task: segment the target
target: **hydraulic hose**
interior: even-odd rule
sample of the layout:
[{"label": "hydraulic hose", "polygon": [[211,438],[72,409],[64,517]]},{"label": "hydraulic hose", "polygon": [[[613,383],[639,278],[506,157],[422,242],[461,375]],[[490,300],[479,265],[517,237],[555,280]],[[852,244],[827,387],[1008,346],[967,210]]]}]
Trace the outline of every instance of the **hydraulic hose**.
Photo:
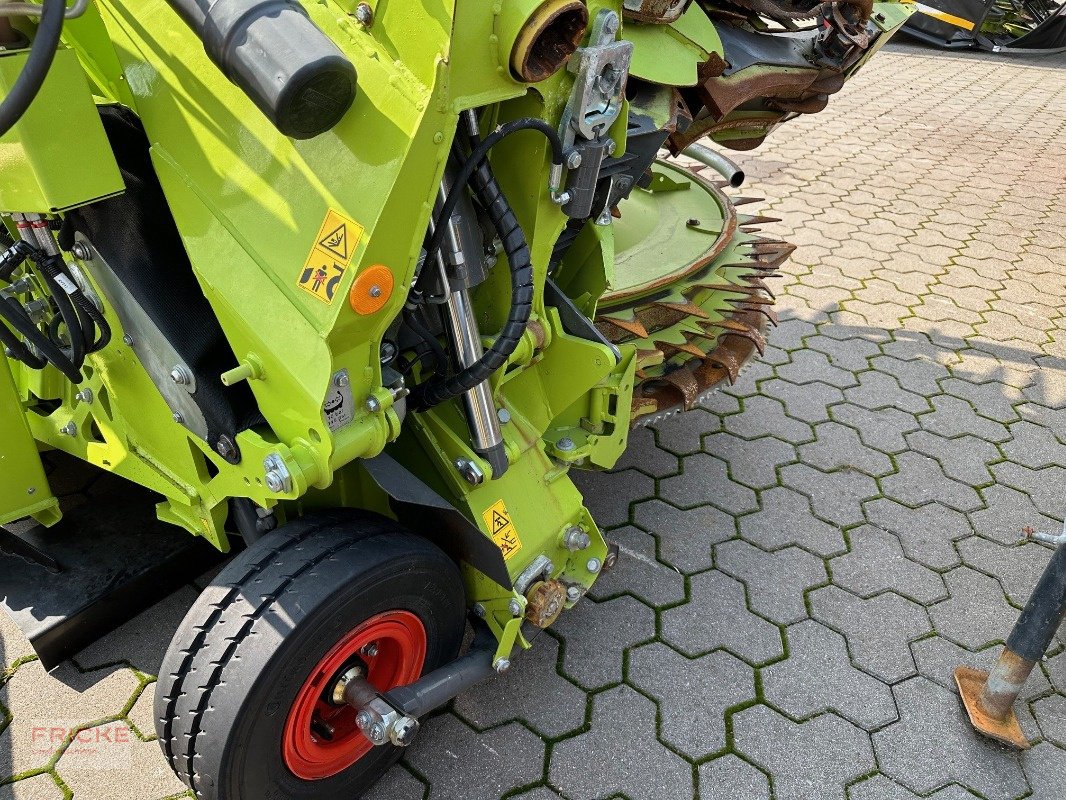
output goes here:
[{"label": "hydraulic hose", "polygon": [[83,379],[79,370],[62,350],[54,344],[42,333],[25,313],[15,300],[9,299],[5,302],[0,302],[0,316],[5,321],[40,353],[47,361],[51,363],[74,384],[80,384]]},{"label": "hydraulic hose", "polygon": [[427,249],[427,262],[434,258],[442,245],[447,227],[446,222],[454,213],[462,193],[477,175],[474,186],[502,243],[510,267],[512,295],[508,320],[492,345],[479,360],[452,377],[439,376],[413,389],[412,396],[413,407],[424,410],[460,395],[485,381],[504,364],[517,347],[531,317],[534,291],[532,261],[525,235],[492,172],[486,157],[494,146],[509,136],[523,130],[538,130],[547,137],[552,147],[554,165],[563,164],[562,143],[555,129],[542,120],[527,118],[503,124],[483,140],[471,131],[472,152],[459,171],[438,217],[438,223]]},{"label": "hydraulic hose", "polygon": [[41,20],[27,60],[13,87],[0,105],[0,137],[8,133],[26,112],[41,89],[50,69],[59,44],[66,12],[65,0],[44,0]]}]

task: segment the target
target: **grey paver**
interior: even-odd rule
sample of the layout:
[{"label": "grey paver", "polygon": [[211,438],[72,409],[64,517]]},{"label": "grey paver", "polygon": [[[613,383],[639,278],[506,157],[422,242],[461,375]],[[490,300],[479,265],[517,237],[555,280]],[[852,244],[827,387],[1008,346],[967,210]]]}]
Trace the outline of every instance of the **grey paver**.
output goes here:
[{"label": "grey paver", "polygon": [[862,502],[876,498],[882,494],[875,481],[870,477],[859,472],[848,470],[824,473],[804,464],[798,464],[782,468],[782,480],[784,484],[810,497],[815,514],[829,522],[841,526],[846,526],[864,521]]},{"label": "grey paver", "polygon": [[[579,728],[585,720],[585,693],[556,673],[559,650],[559,643],[549,635],[536,636],[535,646],[513,659],[511,670],[484,683],[477,692],[466,693],[455,701],[454,711],[477,728],[493,727],[511,720],[523,721],[544,738],[555,738]],[[544,698],[552,698],[552,702],[546,703]]]},{"label": "grey paver", "polygon": [[723,424],[725,430],[742,438],[753,439],[767,435],[796,444],[808,441],[813,441],[814,437],[811,425],[786,415],[784,406],[780,401],[767,397],[758,396],[745,400],[743,410],[739,413],[726,417]]},{"label": "grey paver", "polygon": [[833,585],[815,590],[810,596],[813,617],[845,635],[854,664],[885,682],[893,683],[915,674],[916,668],[908,644],[932,630],[924,607],[893,593],[884,593],[865,600]]},{"label": "grey paver", "polygon": [[840,388],[818,381],[803,384],[802,389],[792,382],[777,378],[761,384],[761,389],[764,394],[782,400],[789,415],[805,422],[812,424],[829,420],[828,407],[844,400],[844,395]]},{"label": "grey paver", "polygon": [[972,487],[947,477],[938,462],[934,459],[917,452],[899,454],[896,458],[898,472],[882,479],[881,483],[885,496],[905,505],[915,507],[934,502],[964,513],[978,510],[983,507],[983,499]]},{"label": "grey paver", "polygon": [[951,597],[930,607],[929,612],[939,633],[944,636],[971,650],[981,649],[989,643],[1004,639],[1016,620],[1019,613],[1007,603],[1002,587],[997,580],[966,566],[960,566],[944,575]]},{"label": "grey paver", "polygon": [[429,791],[428,785],[423,783],[410,772],[402,766],[397,766],[388,772],[371,790],[366,796],[366,800],[422,800]]},{"label": "grey paver", "polygon": [[793,722],[764,705],[757,705],[734,715],[733,724],[737,750],[767,770],[773,777],[774,797],[778,800],[805,800],[816,797],[826,799],[845,796],[844,784],[877,768],[867,734],[831,712],[802,724]]},{"label": "grey paver", "polygon": [[[1060,695],[1053,695],[1035,701],[1032,705],[1033,712],[1044,738],[1066,750],[1066,696]],[[1062,756],[1066,759],[1066,753]]]},{"label": "grey paver", "polygon": [[586,689],[592,690],[622,681],[622,654],[625,649],[653,638],[655,634],[655,615],[652,609],[634,598],[626,596],[599,603],[589,600],[584,603],[581,614],[564,614],[552,629],[564,640],[562,669],[564,674]]},{"label": "grey paver", "polygon": [[727,433],[716,433],[704,438],[705,451],[729,463],[730,473],[736,481],[754,489],[763,489],[778,485],[777,468],[797,460],[796,448],[791,444],[772,437],[764,437],[753,440],[745,440]]},{"label": "grey paver", "polygon": [[656,444],[654,432],[649,428],[639,428],[630,433],[627,449],[616,465],[614,469],[635,469],[654,478],[660,478],[675,474],[680,470],[679,458]]},{"label": "grey paver", "polygon": [[1030,800],[1059,800],[1066,795],[1066,770],[1062,766],[1065,752],[1049,742],[1037,743],[1026,755],[1023,765],[1024,771],[1033,790]]},{"label": "grey paver", "polygon": [[701,765],[699,772],[699,797],[703,800],[732,800],[736,798],[745,798],[745,800],[771,800],[769,782],[765,774],[734,754],[727,754]]},{"label": "grey paver", "polygon": [[1024,540],[1026,528],[1048,533],[1061,531],[1062,522],[1041,513],[1034,504],[1029,496],[1018,490],[1007,486],[995,485],[982,490],[987,508],[968,515],[974,532],[1003,544],[1012,545]]},{"label": "grey paver", "polygon": [[714,544],[733,538],[736,534],[736,526],[732,516],[710,505],[684,511],[657,499],[639,503],[634,509],[634,522],[657,538],[659,558],[662,562],[684,573],[691,573],[707,569],[713,565],[712,550]]},{"label": "grey paver", "polygon": [[866,446],[854,429],[837,422],[826,422],[815,426],[816,441],[800,446],[799,451],[802,462],[815,467],[825,472],[840,470],[856,470],[878,478],[895,470],[891,460],[885,453]]},{"label": "grey paver", "polygon": [[890,499],[882,498],[865,503],[864,509],[870,522],[898,536],[908,557],[930,568],[939,570],[954,567],[960,563],[960,557],[951,543],[955,540],[971,534],[970,522],[965,515],[936,503],[927,504],[918,508],[910,508]]},{"label": "grey paver", "polygon": [[828,577],[822,561],[797,547],[787,547],[769,554],[746,541],[734,540],[716,546],[716,559],[719,569],[743,581],[747,587],[750,608],[755,612],[776,623],[787,624],[805,619],[807,615],[804,597],[807,590],[826,581]]},{"label": "grey paver", "polygon": [[870,410],[893,408],[912,414],[917,414],[931,410],[932,406],[924,395],[903,389],[894,374],[878,371],[876,369],[857,374],[858,386],[845,390],[844,395],[849,402]]},{"label": "grey paver", "polygon": [[609,528],[628,522],[630,505],[643,499],[653,497],[655,493],[654,479],[634,469],[627,469],[619,472],[606,473],[584,472],[575,476],[575,482],[583,494],[585,503],[601,527]]},{"label": "grey paver", "polygon": [[991,800],[1005,800],[1019,797],[1029,790],[1016,755],[976,733],[970,726],[956,695],[923,677],[916,677],[893,688],[901,717],[899,721],[873,734],[872,738],[881,770],[899,783],[920,794],[926,794],[952,783],[964,786]]},{"label": "grey paver", "polygon": [[1008,459],[1034,469],[1066,463],[1066,447],[1051,430],[1024,419],[1009,426],[1011,439],[1002,446],[1004,454]]},{"label": "grey paver", "polygon": [[1034,542],[1009,546],[978,536],[958,541],[957,548],[965,564],[998,579],[1009,600],[1018,607],[1024,606],[1050,560],[1051,550]]},{"label": "grey paver", "polygon": [[660,716],[660,739],[691,758],[698,759],[724,749],[726,745],[725,728],[717,723],[728,709],[743,702],[755,699],[754,672],[750,666],[724,651],[715,652],[691,661],[660,642],[654,642],[631,651],[627,681],[657,702]]},{"label": "grey paver", "polygon": [[1047,516],[1061,518],[1066,510],[1066,501],[1061,490],[1062,485],[1066,485],[1066,465],[1049,466],[1039,470],[1033,470],[1016,463],[1002,462],[991,467],[994,476],[998,482],[1026,493],[1038,511]]},{"label": "grey paver", "polygon": [[906,557],[898,537],[874,525],[864,525],[849,532],[851,551],[829,561],[833,583],[861,597],[867,598],[888,590],[923,604],[947,598],[947,590],[942,578],[938,573]]},{"label": "grey paver", "polygon": [[663,640],[686,655],[697,656],[723,647],[750,663],[762,663],[782,656],[784,651],[779,629],[768,621],[752,613],[747,607],[744,587],[741,582],[717,570],[696,575],[690,580],[691,598],[689,603],[661,612],[661,631]]},{"label": "grey paver", "polygon": [[946,476],[969,486],[983,486],[992,482],[992,477],[987,465],[1001,458],[1000,451],[994,444],[970,435],[966,435],[950,439],[923,430],[908,434],[906,440],[914,450],[936,459]]},{"label": "grey paver", "polygon": [[907,450],[908,446],[905,435],[921,427],[916,417],[895,408],[888,408],[872,411],[854,404],[845,403],[832,407],[831,412],[832,419],[856,429],[863,443],[872,448],[888,454],[898,453]]},{"label": "grey paver", "polygon": [[728,473],[728,464],[717,457],[702,453],[683,458],[683,474],[663,480],[660,485],[660,497],[681,508],[689,508],[710,504],[728,513],[741,514],[758,508],[754,491],[732,480]]},{"label": "grey paver", "polygon": [[39,776],[25,779],[9,785],[0,786],[0,800],[63,800],[65,794],[51,775],[47,773]]},{"label": "grey paver", "polygon": [[838,528],[814,517],[808,497],[785,487],[776,487],[761,494],[761,510],[740,518],[739,523],[741,537],[765,550],[776,550],[789,545],[797,545],[820,556],[825,557],[845,551],[846,547],[843,535]]},{"label": "grey paver", "polygon": [[655,704],[629,687],[621,686],[596,695],[593,701],[591,730],[555,745],[549,769],[549,782],[572,800],[593,800],[623,793],[631,800],[691,800],[693,793],[691,768],[683,759],[659,743],[655,736]]},{"label": "grey paver", "polygon": [[427,725],[405,755],[406,761],[419,775],[432,776],[429,800],[451,800],[458,797],[498,798],[513,789],[536,782],[542,774],[544,745],[537,736],[516,722],[487,731],[478,733],[450,713],[433,719],[432,725]]},{"label": "grey paver", "polygon": [[761,672],[766,701],[796,719],[805,719],[830,709],[863,729],[872,730],[895,720],[897,716],[891,692],[887,685],[852,666],[848,654],[844,637],[811,619],[791,626],[785,631],[789,649],[789,658],[763,668]]},{"label": "grey paver", "polygon": [[682,601],[685,597],[684,576],[677,570],[658,561],[656,557],[656,539],[650,534],[632,527],[613,529],[607,538],[620,547],[619,560],[612,569],[604,573],[591,589],[588,595],[595,600],[603,600],[622,593],[631,593],[653,607],[668,605]]}]

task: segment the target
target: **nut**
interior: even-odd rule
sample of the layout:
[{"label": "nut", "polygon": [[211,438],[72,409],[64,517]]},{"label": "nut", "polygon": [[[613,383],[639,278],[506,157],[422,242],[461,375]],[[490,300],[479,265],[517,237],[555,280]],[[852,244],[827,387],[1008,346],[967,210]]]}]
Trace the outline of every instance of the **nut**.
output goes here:
[{"label": "nut", "polygon": [[370,27],[373,23],[374,15],[373,10],[368,3],[362,1],[356,8],[354,14],[356,21],[361,25],[365,27]]},{"label": "nut", "polygon": [[563,544],[566,549],[572,552],[577,552],[588,548],[591,544],[591,538],[589,534],[578,526],[570,526],[563,535]]},{"label": "nut", "polygon": [[508,659],[500,658],[493,663],[494,670],[498,673],[503,673],[509,670],[511,665],[510,661]]},{"label": "nut", "polygon": [[566,452],[574,450],[576,446],[573,440],[569,437],[561,437],[556,443],[557,449],[561,451]]}]

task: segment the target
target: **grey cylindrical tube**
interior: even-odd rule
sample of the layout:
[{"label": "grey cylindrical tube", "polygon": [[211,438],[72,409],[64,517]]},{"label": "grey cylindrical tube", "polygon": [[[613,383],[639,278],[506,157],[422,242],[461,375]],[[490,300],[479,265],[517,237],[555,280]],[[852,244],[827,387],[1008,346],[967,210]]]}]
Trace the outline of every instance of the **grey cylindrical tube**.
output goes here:
[{"label": "grey cylindrical tube", "polygon": [[332,129],[351,107],[356,91],[356,69],[333,41],[311,20],[296,0],[166,0],[203,42],[208,56],[232,82],[239,86],[280,132],[297,139],[308,139]]},{"label": "grey cylindrical tube", "polygon": [[729,181],[732,188],[739,188],[745,181],[745,173],[738,165],[720,153],[698,143],[694,143],[684,150],[683,154],[696,160],[712,168]]}]

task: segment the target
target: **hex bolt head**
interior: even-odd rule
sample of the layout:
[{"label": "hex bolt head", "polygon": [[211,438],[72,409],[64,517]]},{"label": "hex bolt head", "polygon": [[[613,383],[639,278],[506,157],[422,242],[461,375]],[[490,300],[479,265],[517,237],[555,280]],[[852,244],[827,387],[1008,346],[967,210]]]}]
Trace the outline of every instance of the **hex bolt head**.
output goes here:
[{"label": "hex bolt head", "polygon": [[371,741],[378,745],[383,744],[386,740],[386,732],[384,726],[380,723],[373,723],[370,728],[370,737]]},{"label": "hex bolt head", "polygon": [[184,416],[179,412],[173,412],[172,417],[173,421],[178,424],[184,424],[185,420]]},{"label": "hex bolt head", "polygon": [[369,295],[373,298],[377,298],[381,297],[382,293],[381,287],[377,285],[373,285],[369,290]]},{"label": "hex bolt head", "polygon": [[566,156],[566,164],[567,168],[572,170],[581,167],[582,159],[581,153],[577,150],[571,150]]},{"label": "hex bolt head", "polygon": [[574,450],[576,446],[573,440],[569,437],[563,437],[556,442],[557,449],[561,451],[566,452]]},{"label": "hex bolt head", "polygon": [[485,606],[481,603],[475,603],[472,609],[474,615],[480,618],[484,618],[486,615],[486,611]]},{"label": "hex bolt head", "polygon": [[513,617],[517,617],[521,615],[522,611],[522,607],[517,599],[512,599],[509,603],[508,609],[512,616]]},{"label": "hex bolt head", "polygon": [[92,404],[94,397],[92,389],[87,388],[78,392],[74,397],[80,402],[86,404]]},{"label": "hex bolt head", "polygon": [[511,665],[510,661],[508,659],[500,658],[493,663],[493,666],[496,672],[501,674],[509,670]]},{"label": "hex bolt head", "polygon": [[129,334],[127,333],[123,335],[122,341],[125,345],[129,347],[133,346],[135,342],[134,338]]},{"label": "hex bolt head", "polygon": [[371,726],[372,720],[372,715],[367,711],[363,710],[358,712],[356,719],[357,727],[361,730],[366,731]]},{"label": "hex bolt head", "polygon": [[378,413],[381,409],[381,403],[375,396],[371,395],[367,399],[365,403],[365,409],[371,413]]},{"label": "hex bolt head", "polygon": [[499,408],[497,411],[497,415],[498,419],[501,424],[507,424],[511,421],[512,417],[511,413],[505,408]]},{"label": "hex bolt head", "polygon": [[404,716],[395,721],[392,725],[389,734],[389,739],[393,745],[400,747],[406,747],[410,745],[419,729],[420,723],[415,719],[408,716]]},{"label": "hex bolt head", "polygon": [[575,602],[579,600],[582,595],[581,589],[576,586],[569,586],[567,589],[567,597],[570,602]]},{"label": "hex bolt head", "polygon": [[219,437],[215,444],[215,449],[222,457],[228,461],[232,459],[236,454],[236,448],[234,443],[230,437],[224,435]]},{"label": "hex bolt head", "polygon": [[170,375],[172,381],[179,386],[190,386],[193,382],[193,376],[189,368],[184,365],[179,364],[172,369]]},{"label": "hex bolt head", "polygon": [[80,241],[75,243],[71,249],[71,253],[79,260],[85,262],[93,260],[93,254],[90,248],[83,242]]},{"label": "hex bolt head", "polygon": [[335,376],[334,381],[334,385],[339,388],[343,388],[349,386],[350,382],[350,379],[348,374],[344,372],[340,372]]},{"label": "hex bolt head", "polygon": [[612,139],[608,139],[605,145],[605,149],[607,154],[612,155],[616,152],[617,146],[616,142]]},{"label": "hex bolt head", "polygon": [[588,572],[595,574],[599,572],[602,566],[600,560],[596,558],[592,558],[588,560],[586,565]]},{"label": "hex bolt head", "polygon": [[277,493],[281,493],[285,491],[285,480],[283,475],[279,472],[275,470],[270,470],[265,475],[265,480],[267,488],[272,492]]},{"label": "hex bolt head", "polygon": [[66,424],[60,429],[60,433],[74,438],[77,434],[77,428],[76,424],[72,420]]},{"label": "hex bolt head", "polygon": [[362,2],[356,8],[354,14],[356,21],[361,25],[365,27],[370,27],[373,23],[373,10],[367,2]]},{"label": "hex bolt head", "polygon": [[564,548],[572,552],[578,552],[587,548],[591,545],[591,538],[589,534],[577,526],[571,526],[565,533],[563,539]]},{"label": "hex bolt head", "polygon": [[371,642],[362,648],[361,652],[365,656],[371,658],[375,657],[378,653],[378,646],[376,642]]}]

